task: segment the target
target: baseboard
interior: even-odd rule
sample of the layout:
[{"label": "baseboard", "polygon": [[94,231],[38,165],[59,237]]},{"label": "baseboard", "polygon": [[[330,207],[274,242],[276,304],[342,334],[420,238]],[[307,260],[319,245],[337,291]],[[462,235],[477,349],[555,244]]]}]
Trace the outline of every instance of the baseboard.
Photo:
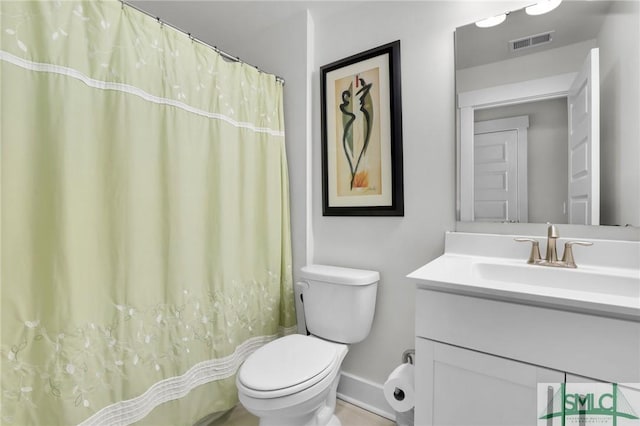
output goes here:
[{"label": "baseboard", "polygon": [[391,420],[395,421],[395,412],[387,402],[384,396],[382,385],[351,374],[342,372],[338,387],[337,394],[339,399]]}]

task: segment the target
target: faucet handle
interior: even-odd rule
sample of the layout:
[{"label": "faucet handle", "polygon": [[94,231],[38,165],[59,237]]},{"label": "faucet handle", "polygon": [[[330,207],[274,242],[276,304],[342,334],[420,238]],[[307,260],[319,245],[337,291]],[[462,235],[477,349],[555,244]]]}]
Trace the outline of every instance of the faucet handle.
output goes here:
[{"label": "faucet handle", "polygon": [[573,268],[577,268],[574,258],[572,249],[573,245],[592,246],[593,244],[592,242],[582,241],[566,241],[562,261],[566,267]]},{"label": "faucet handle", "polygon": [[527,261],[528,264],[533,264],[541,260],[541,257],[539,249],[539,241],[529,238],[513,238],[517,242],[531,242],[532,244],[531,251],[529,257]]}]

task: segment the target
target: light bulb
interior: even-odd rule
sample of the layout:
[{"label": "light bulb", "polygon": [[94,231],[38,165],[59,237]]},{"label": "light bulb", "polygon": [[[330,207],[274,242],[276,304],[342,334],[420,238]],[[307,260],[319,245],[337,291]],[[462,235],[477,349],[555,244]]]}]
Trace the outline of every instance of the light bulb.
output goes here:
[{"label": "light bulb", "polygon": [[526,13],[529,15],[539,15],[547,13],[559,6],[562,0],[543,0],[531,6],[525,8]]},{"label": "light bulb", "polygon": [[475,23],[475,25],[481,28],[487,28],[495,26],[505,21],[506,17],[506,14],[502,14],[500,15],[499,15],[484,19]]}]

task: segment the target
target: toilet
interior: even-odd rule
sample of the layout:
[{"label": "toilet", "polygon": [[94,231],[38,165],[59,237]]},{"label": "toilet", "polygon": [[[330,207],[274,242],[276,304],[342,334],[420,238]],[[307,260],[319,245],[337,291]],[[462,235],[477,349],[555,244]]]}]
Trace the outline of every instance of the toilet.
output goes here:
[{"label": "toilet", "polygon": [[301,268],[301,281],[296,283],[296,297],[300,298],[309,335],[295,334],[276,339],[260,348],[250,355],[239,369],[236,380],[240,403],[251,413],[259,417],[259,426],[341,426],[340,420],[335,416],[336,395],[341,364],[348,351],[348,345],[364,340],[370,332],[373,319],[379,273],[375,271],[320,265],[309,265]]}]

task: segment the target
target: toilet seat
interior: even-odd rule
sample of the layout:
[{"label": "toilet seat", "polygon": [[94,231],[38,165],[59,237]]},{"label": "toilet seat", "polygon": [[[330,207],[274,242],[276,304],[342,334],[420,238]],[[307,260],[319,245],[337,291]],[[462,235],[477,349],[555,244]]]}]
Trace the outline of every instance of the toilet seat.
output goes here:
[{"label": "toilet seat", "polygon": [[244,394],[256,398],[274,398],[289,395],[300,392],[313,386],[338,369],[347,346],[326,341],[314,337],[295,334],[272,341],[254,352],[243,364],[238,374],[238,384]]}]

